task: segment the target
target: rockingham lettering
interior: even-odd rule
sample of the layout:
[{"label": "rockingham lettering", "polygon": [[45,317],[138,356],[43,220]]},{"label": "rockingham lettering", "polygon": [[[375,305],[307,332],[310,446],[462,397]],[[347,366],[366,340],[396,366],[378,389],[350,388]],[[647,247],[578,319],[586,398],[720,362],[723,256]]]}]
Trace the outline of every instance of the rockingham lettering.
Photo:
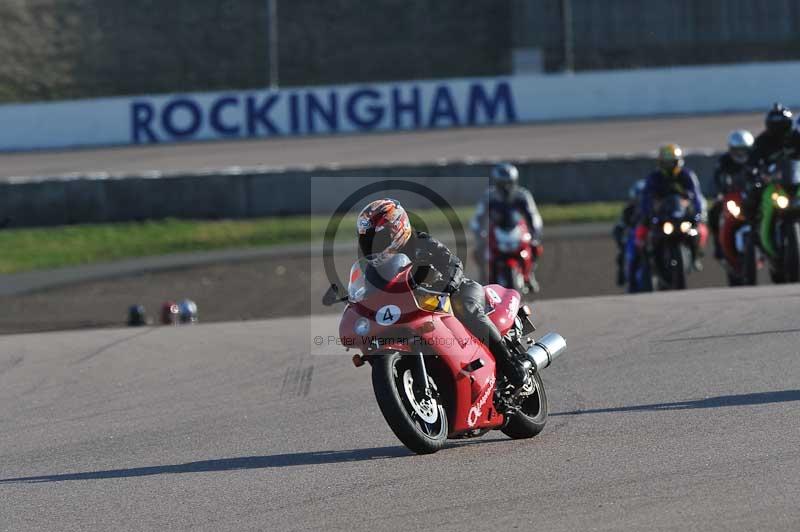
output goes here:
[{"label": "rockingham lettering", "polygon": [[130,102],[130,141],[135,144],[143,144],[217,138],[249,138],[398,130],[513,123],[518,120],[511,83],[503,80],[479,80],[470,82],[414,83],[350,87],[214,94],[183,95],[170,98],[159,97],[139,98]]}]

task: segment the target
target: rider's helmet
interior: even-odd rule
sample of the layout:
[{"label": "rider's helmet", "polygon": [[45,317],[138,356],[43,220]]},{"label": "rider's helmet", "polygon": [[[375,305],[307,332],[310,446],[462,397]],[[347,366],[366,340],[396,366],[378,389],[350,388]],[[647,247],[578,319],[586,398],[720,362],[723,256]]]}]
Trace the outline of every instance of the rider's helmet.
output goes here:
[{"label": "rider's helmet", "polygon": [[144,306],[140,304],[136,304],[129,307],[128,316],[128,326],[141,326],[146,325],[146,311]]},{"label": "rider's helmet", "polygon": [[386,198],[374,201],[367,205],[358,216],[356,223],[359,241],[359,249],[362,255],[374,266],[378,266],[395,254],[408,242],[412,234],[412,230],[408,214],[398,201]]},{"label": "rider's helmet", "polygon": [[730,133],[728,140],[728,151],[732,159],[739,164],[743,164],[747,162],[751,150],[754,144],[754,137],[748,130],[737,130]]},{"label": "rider's helmet", "polygon": [[494,166],[491,171],[491,182],[500,192],[507,194],[518,183],[519,177],[519,173],[517,167],[509,163],[503,163]]},{"label": "rider's helmet", "polygon": [[179,320],[179,316],[180,312],[179,307],[174,301],[165,301],[161,307],[161,323],[165,325],[177,325]]},{"label": "rider's helmet", "polygon": [[179,303],[179,317],[181,323],[196,323],[198,320],[198,308],[195,302],[189,299],[185,299]]},{"label": "rider's helmet", "polygon": [[765,118],[765,123],[766,129],[769,135],[775,137],[784,137],[792,130],[793,116],[791,110],[781,104],[776,102],[767,114]]},{"label": "rider's helmet", "polygon": [[664,145],[659,148],[657,160],[658,167],[667,177],[675,177],[679,175],[684,164],[683,151],[679,145],[673,143]]},{"label": "rider's helmet", "polygon": [[641,195],[644,190],[646,183],[646,179],[639,179],[629,188],[628,192],[628,196],[630,201],[638,201]]}]

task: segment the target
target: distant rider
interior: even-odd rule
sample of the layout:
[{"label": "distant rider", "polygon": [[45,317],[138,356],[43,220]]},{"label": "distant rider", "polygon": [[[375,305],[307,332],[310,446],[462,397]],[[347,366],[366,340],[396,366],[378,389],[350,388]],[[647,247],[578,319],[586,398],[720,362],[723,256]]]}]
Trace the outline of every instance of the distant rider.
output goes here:
[{"label": "distant rider", "polygon": [[757,168],[777,162],[783,158],[785,150],[791,148],[793,133],[793,116],[791,110],[776,102],[765,117],[765,130],[756,137],[747,162],[748,166]]},{"label": "distant rider", "polygon": [[719,260],[723,258],[719,232],[719,220],[723,203],[722,199],[724,195],[733,192],[747,193],[747,186],[750,175],[747,164],[754,145],[753,135],[748,130],[735,130],[728,136],[728,151],[719,158],[713,177],[713,181],[715,200],[713,204],[709,209],[709,226],[713,239],[715,258]]},{"label": "distant rider", "polygon": [[[518,387],[527,383],[530,377],[522,363],[510,353],[500,333],[485,311],[486,296],[483,287],[476,282],[464,277],[462,261],[443,244],[426,233],[413,230],[407,213],[397,200],[382,199],[371,202],[359,214],[357,221],[359,252],[373,266],[378,266],[400,252],[409,257],[415,269],[414,277],[418,279],[430,278],[437,272],[442,276],[432,282],[433,288],[439,291],[449,293],[454,315],[471,333],[487,346],[497,361],[499,367],[513,386]],[[368,277],[375,268],[369,268],[366,273]]]},{"label": "distant rider", "polygon": [[[482,273],[486,271],[486,254],[488,220],[493,213],[503,213],[511,211],[521,212],[526,221],[532,237],[532,243],[535,253],[540,251],[543,223],[534,199],[529,190],[519,184],[519,171],[515,165],[507,163],[497,164],[492,168],[490,178],[490,185],[484,192],[479,202],[474,216],[469,225],[475,236],[475,256]],[[530,276],[530,289],[538,293],[539,287],[532,270]]]},{"label": "distant rider", "polygon": [[670,195],[677,194],[689,200],[692,208],[691,214],[696,224],[699,235],[699,249],[695,250],[695,268],[700,270],[699,253],[704,246],[708,235],[708,230],[705,225],[706,217],[706,203],[696,174],[685,166],[682,148],[676,144],[666,144],[659,149],[657,160],[657,170],[647,176],[640,206],[641,220],[636,230],[636,243],[639,248],[645,247],[649,230],[649,225],[654,216],[656,203]]},{"label": "distant rider", "polygon": [[616,259],[617,271],[617,286],[624,286],[627,280],[626,271],[626,249],[629,238],[633,233],[639,218],[639,206],[641,198],[641,194],[645,185],[645,179],[639,179],[629,188],[628,195],[628,201],[625,206],[617,223],[614,227],[612,232],[617,248],[617,255]]}]

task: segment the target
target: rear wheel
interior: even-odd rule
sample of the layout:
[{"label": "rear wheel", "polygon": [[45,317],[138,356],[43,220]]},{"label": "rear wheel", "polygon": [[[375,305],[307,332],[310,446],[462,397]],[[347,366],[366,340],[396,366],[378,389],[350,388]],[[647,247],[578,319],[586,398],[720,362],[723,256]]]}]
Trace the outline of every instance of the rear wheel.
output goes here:
[{"label": "rear wheel", "polygon": [[794,283],[800,281],[800,222],[795,221],[785,227],[784,248],[784,270],[786,282]]},{"label": "rear wheel", "polygon": [[548,404],[545,389],[539,372],[534,372],[533,377],[533,381],[534,391],[525,398],[519,411],[511,415],[506,425],[501,431],[513,439],[525,439],[534,437],[544,429],[548,414]]},{"label": "rear wheel", "polygon": [[[377,403],[388,425],[404,445],[417,454],[429,454],[440,450],[445,444],[448,433],[448,423],[445,410],[439,398],[424,396],[421,383],[415,382],[416,366],[415,355],[402,355],[398,352],[388,352],[373,357],[372,370],[372,382]],[[436,384],[429,375],[429,384],[435,393]]]}]

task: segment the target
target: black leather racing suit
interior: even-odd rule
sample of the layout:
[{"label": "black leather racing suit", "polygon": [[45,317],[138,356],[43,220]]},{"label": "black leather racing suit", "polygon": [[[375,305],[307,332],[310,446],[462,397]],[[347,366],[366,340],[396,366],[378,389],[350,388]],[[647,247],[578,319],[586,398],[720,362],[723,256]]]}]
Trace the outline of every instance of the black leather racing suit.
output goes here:
[{"label": "black leather racing suit", "polygon": [[507,210],[521,212],[525,218],[533,238],[537,242],[541,240],[543,223],[533,196],[526,188],[516,185],[505,194],[493,186],[486,189],[478,204],[476,211],[470,225],[473,231],[477,234],[486,227],[487,219],[491,210],[500,208]]},{"label": "black leather racing suit", "polygon": [[[434,289],[450,293],[453,312],[456,318],[477,338],[490,349],[498,363],[499,368],[508,376],[513,377],[517,369],[498,329],[485,312],[485,292],[480,284],[464,277],[462,261],[443,244],[426,233],[414,232],[411,238],[399,252],[405,254],[411,259],[414,269],[413,276],[419,282],[426,279],[432,284]],[[435,274],[431,271],[431,267],[441,274],[441,278],[434,280]]]},{"label": "black leather racing suit", "polygon": [[777,162],[783,157],[785,148],[790,148],[791,140],[792,136],[779,136],[771,135],[766,130],[760,134],[756,138],[747,163],[749,167],[757,167]]}]

